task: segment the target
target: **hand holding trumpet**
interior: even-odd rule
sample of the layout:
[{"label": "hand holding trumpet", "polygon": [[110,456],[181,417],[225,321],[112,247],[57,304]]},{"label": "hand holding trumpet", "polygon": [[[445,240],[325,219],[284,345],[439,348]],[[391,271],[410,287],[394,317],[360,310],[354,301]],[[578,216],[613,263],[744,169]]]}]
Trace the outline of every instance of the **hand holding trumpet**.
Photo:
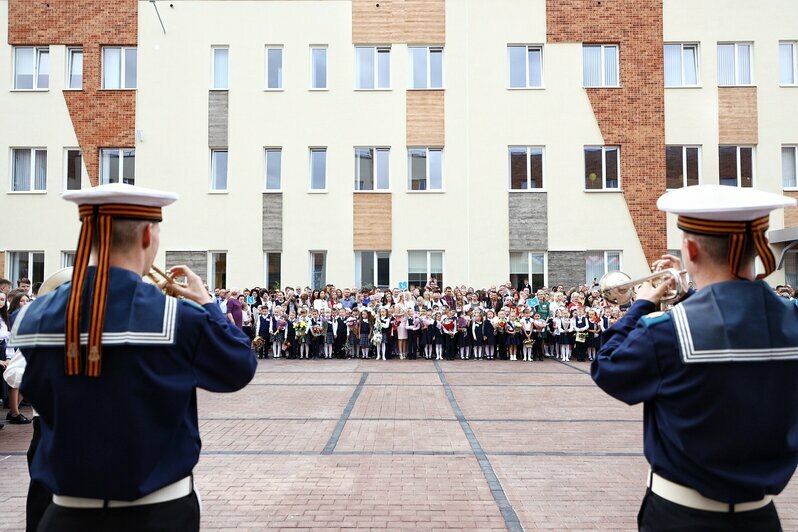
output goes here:
[{"label": "hand holding trumpet", "polygon": [[[183,297],[192,301],[200,305],[205,305],[214,301],[211,295],[206,291],[201,278],[185,265],[179,265],[169,268],[168,274],[164,274],[156,269],[157,273],[161,274],[163,278],[157,281],[157,286],[170,296],[177,297]],[[175,281],[174,277],[186,277],[185,283]]]},{"label": "hand holding trumpet", "polygon": [[[638,300],[642,299],[647,300],[658,306],[666,293],[676,289],[676,284],[674,278],[667,278],[656,286],[649,282],[644,282],[637,288],[636,297]],[[652,262],[652,272],[659,272],[666,269],[674,269],[680,271],[682,270],[682,262],[678,257],[668,254],[664,254],[660,259]]]}]

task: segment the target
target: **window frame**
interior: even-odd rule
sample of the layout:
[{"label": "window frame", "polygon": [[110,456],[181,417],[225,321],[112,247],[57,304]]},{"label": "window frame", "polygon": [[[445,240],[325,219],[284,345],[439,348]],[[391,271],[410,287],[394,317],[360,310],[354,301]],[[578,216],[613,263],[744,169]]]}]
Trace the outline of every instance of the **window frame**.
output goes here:
[{"label": "window frame", "polygon": [[[545,71],[544,44],[521,44],[507,43],[507,90],[541,90],[545,88],[545,79],[544,75]],[[512,63],[510,59],[510,48],[525,48],[525,54],[524,68],[525,78],[525,86],[521,87],[512,87]],[[540,85],[530,85],[529,66],[529,54],[532,49],[536,49],[540,51]]]},{"label": "window frame", "polygon": [[[600,43],[584,43],[582,47],[583,49],[583,61],[582,66],[583,70],[583,88],[587,89],[606,88],[621,88],[621,71],[620,44],[614,43],[598,44]],[[593,48],[595,47],[600,48],[601,52],[600,65],[601,81],[601,85],[586,85],[584,82],[585,81],[584,72],[585,58],[584,53],[585,48]],[[611,85],[607,84],[605,77],[606,73],[606,48],[614,48],[616,51],[617,77],[616,84]]]},{"label": "window frame", "polygon": [[[615,193],[623,191],[622,185],[621,166],[621,145],[585,145],[583,148],[583,170],[582,183],[584,192],[593,193]],[[601,147],[602,153],[602,188],[598,189],[588,189],[585,185],[585,181],[587,177],[584,173],[586,162],[586,155],[585,151],[589,148],[596,149]],[[606,171],[607,167],[606,154],[611,149],[617,150],[617,175],[618,187],[610,188],[606,187],[607,176]]]},{"label": "window frame", "polygon": [[[308,148],[309,158],[309,193],[323,194],[328,192],[328,148],[325,146],[312,146]],[[313,152],[322,152],[325,154],[324,163],[324,187],[320,189],[313,189],[313,173],[314,169],[313,164]]]},{"label": "window frame", "polygon": [[[47,152],[47,147],[37,147],[11,146],[9,150],[9,176],[10,180],[8,194],[46,194],[48,185]],[[30,167],[29,182],[30,188],[26,190],[14,190],[14,183],[15,179],[14,168],[14,158],[16,150],[26,150],[30,152]],[[43,151],[45,154],[45,181],[43,190],[35,188],[36,152]]]},{"label": "window frame", "polygon": [[791,83],[782,83],[781,78],[781,55],[779,51],[779,87],[798,87],[798,41],[794,40],[781,40],[779,43],[779,50],[784,45],[789,45],[792,50],[791,56],[792,62],[793,79]]},{"label": "window frame", "polygon": [[[606,275],[610,270],[607,269],[610,254],[618,254],[618,270],[611,270],[614,271],[623,271],[623,250],[617,249],[619,250],[589,250],[585,251],[585,263],[587,260],[588,255],[596,255],[602,252],[603,256],[603,275]],[[587,266],[586,264],[585,280],[585,284],[592,285],[592,279],[587,279]],[[600,276],[596,281],[600,281]]]},{"label": "window frame", "polygon": [[[667,68],[665,65],[665,47],[670,46],[680,46],[681,76],[681,83],[677,85],[668,85],[664,78],[664,88],[700,88],[702,85],[701,81],[700,42],[665,42],[663,46],[663,64],[665,71]],[[692,47],[695,51],[695,72],[696,84],[686,84],[685,79],[685,74],[684,49],[687,47]]]},{"label": "window frame", "polygon": [[[230,72],[229,66],[230,52],[229,45],[211,45],[211,61],[210,84],[210,91],[229,91],[230,85],[230,80],[229,76]],[[227,71],[225,77],[226,82],[224,87],[215,87],[216,79],[216,54],[217,50],[227,50]]]},{"label": "window frame", "polygon": [[62,250],[60,256],[60,260],[61,268],[74,267],[74,260],[76,256],[76,251],[70,250]]},{"label": "window frame", "polygon": [[[284,45],[265,45],[265,56],[264,60],[265,68],[265,91],[276,92],[284,91],[285,71],[285,62]],[[280,59],[281,63],[280,72],[279,87],[269,87],[269,77],[270,67],[269,52],[272,50],[280,50]]]},{"label": "window frame", "polygon": [[[309,263],[309,275],[308,279],[309,281],[308,285],[314,290],[320,290],[327,286],[327,258],[328,250],[318,250],[314,249],[308,251]],[[323,257],[320,283],[317,289],[314,283],[314,255],[320,255]]]},{"label": "window frame", "polygon": [[[390,147],[386,146],[354,146],[354,164],[355,168],[354,175],[354,192],[359,193],[383,193],[391,191],[390,151]],[[360,167],[357,162],[357,150],[366,150],[364,149],[373,150],[374,156],[372,159],[372,171],[374,187],[371,189],[364,189],[358,188],[360,182],[359,177],[360,171]],[[388,162],[388,167],[387,186],[383,188],[378,187],[379,179],[377,175],[377,152],[387,152]]]},{"label": "window frame", "polygon": [[5,262],[9,279],[12,283],[12,287],[22,277],[19,271],[19,260],[14,260],[16,256],[23,253],[27,254],[28,266],[28,272],[26,276],[31,282],[32,285],[37,282],[44,282],[46,276],[42,275],[42,278],[36,278],[33,274],[34,255],[42,255],[42,271],[46,272],[46,254],[44,250],[6,250]]},{"label": "window frame", "polygon": [[[83,165],[84,167],[82,149],[78,147],[65,147],[63,151],[63,166],[64,170],[63,175],[63,191],[66,192],[72,190],[79,190],[83,189]],[[81,160],[80,169],[80,175],[78,176],[79,188],[75,189],[68,189],[69,153],[72,151],[76,151],[80,153]]]},{"label": "window frame", "polygon": [[267,290],[271,290],[272,286],[270,283],[270,276],[269,267],[271,263],[269,259],[269,255],[279,255],[280,271],[280,279],[278,285],[282,288],[282,251],[274,250],[264,250],[263,253],[263,280],[264,286]]},{"label": "window frame", "polygon": [[[51,75],[49,57],[49,46],[12,46],[12,91],[27,92],[45,92],[49,91],[49,83]],[[17,59],[17,51],[23,49],[31,49],[33,52],[31,69],[32,71],[32,88],[17,88],[17,72],[18,68]],[[38,87],[39,73],[40,57],[43,52],[46,52],[48,56],[48,82],[47,87]]]},{"label": "window frame", "polygon": [[[280,146],[265,146],[263,151],[264,155],[264,176],[263,193],[282,193],[283,158],[283,148]],[[279,152],[280,156],[280,169],[279,178],[280,186],[276,188],[268,188],[269,152]]]},{"label": "window frame", "polygon": [[[83,60],[84,52],[82,47],[67,47],[66,52],[66,77],[64,87],[64,91],[79,91],[83,90],[84,67]],[[79,87],[71,87],[71,74],[75,53],[80,53],[81,57],[81,82]]]},{"label": "window frame", "polygon": [[[545,170],[545,146],[541,145],[508,145],[508,191],[512,193],[520,193],[531,192],[535,193],[542,192],[546,192],[545,183],[546,185]],[[511,149],[526,148],[526,188],[516,189],[512,187],[512,160]],[[541,149],[541,186],[536,188],[531,188],[531,151],[534,149]]]},{"label": "window frame", "polygon": [[[101,57],[101,68],[100,77],[101,85],[100,90],[114,91],[137,90],[138,72],[138,67],[137,46],[102,46],[100,51]],[[105,50],[116,49],[120,50],[120,87],[116,88],[111,87],[111,88],[105,86]],[[131,49],[136,51],[136,82],[134,87],[126,87],[127,83],[125,63],[126,63],[126,51]]]},{"label": "window frame", "polygon": [[782,144],[781,149],[782,153],[785,149],[791,149],[793,153],[793,166],[796,171],[795,180],[795,185],[789,186],[786,185],[784,180],[785,176],[784,173],[783,156],[782,159],[782,189],[786,191],[798,191],[798,144]]},{"label": "window frame", "polygon": [[[210,163],[210,174],[209,193],[214,194],[226,194],[229,190],[229,147],[218,147],[216,148],[210,148],[210,155],[211,159]],[[225,174],[225,188],[214,188],[216,181],[216,171],[217,165],[216,154],[223,153],[227,154]]]},{"label": "window frame", "polygon": [[[429,90],[445,90],[445,57],[444,44],[438,45],[407,45],[408,55],[408,91]],[[427,80],[426,87],[414,87],[414,64],[413,49],[426,49],[426,71]],[[430,57],[433,50],[440,50],[441,56],[441,87],[432,87],[432,67]]]},{"label": "window frame", "polygon": [[667,161],[666,164],[666,190],[676,190],[679,188],[683,188],[693,185],[688,185],[689,177],[687,171],[687,149],[697,149],[698,167],[697,185],[702,184],[702,168],[703,162],[702,147],[701,145],[687,144],[674,144],[676,145],[666,144],[666,162],[667,160],[667,148],[681,148],[682,154],[682,174],[683,180],[681,186],[676,188],[671,188],[667,186]]},{"label": "window frame", "polygon": [[548,286],[548,255],[547,251],[533,250],[524,250],[518,251],[510,250],[508,253],[509,276],[516,275],[520,275],[512,273],[512,260],[511,255],[515,253],[527,253],[527,270],[526,275],[530,281],[530,285],[534,286],[532,282],[532,256],[534,255],[543,257],[543,282],[542,286]]},{"label": "window frame", "polygon": [[[732,147],[736,148],[736,186],[738,188],[756,188],[757,180],[756,176],[757,172],[756,163],[756,146],[749,144],[718,144],[718,163],[719,175],[718,173],[719,184],[726,186],[732,186],[720,183],[721,178],[720,173],[720,169],[721,165],[720,160],[720,149],[725,148]],[[745,148],[751,148],[751,187],[743,187],[741,183],[741,149]]]},{"label": "window frame", "polygon": [[[407,146],[407,159],[408,171],[407,188],[406,192],[411,193],[445,193],[445,159],[444,148],[435,146],[431,147],[427,146]],[[412,190],[412,173],[411,150],[426,150],[425,157],[426,170],[425,185],[425,189]],[[429,153],[432,151],[440,151],[441,167],[440,171],[441,177],[441,186],[438,190],[429,188],[430,174],[430,160]]]},{"label": "window frame", "polygon": [[[388,91],[392,90],[393,79],[392,72],[392,47],[389,43],[388,45],[355,45],[355,91]],[[372,64],[373,70],[373,87],[363,87],[359,86],[361,79],[359,49],[369,49],[373,50],[373,60]],[[387,51],[388,55],[388,85],[385,87],[379,87],[379,54]]]},{"label": "window frame", "polygon": [[[716,61],[718,70],[716,74],[717,87],[749,87],[756,86],[754,56],[754,42],[750,41],[741,41],[737,42],[719,41],[716,47]],[[733,45],[734,49],[734,84],[721,84],[719,75],[720,63],[718,59],[719,55],[719,50],[721,45]],[[748,50],[750,70],[750,79],[749,83],[739,83],[740,68],[738,48],[741,46],[748,46]]]},{"label": "window frame", "polygon": [[[106,151],[117,151],[118,153],[120,163],[119,166],[119,173],[117,183],[124,183],[124,151],[132,151],[134,159],[135,161],[135,148],[123,147],[119,148],[111,147],[98,149],[99,155],[99,168],[98,170],[100,175],[99,184],[111,184],[110,178],[107,179],[102,170],[103,166],[103,156]],[[135,166],[134,168],[133,184],[135,184]]]},{"label": "window frame", "polygon": [[206,282],[209,291],[212,295],[215,288],[227,288],[227,286],[215,286],[216,268],[214,259],[216,255],[225,255],[225,284],[227,284],[227,260],[228,250],[209,250],[207,253],[207,277]]},{"label": "window frame", "polygon": [[407,276],[408,286],[410,283],[410,273],[409,269],[410,261],[410,253],[416,252],[417,253],[421,252],[426,253],[426,271],[424,285],[432,275],[431,266],[431,257],[433,253],[441,253],[441,270],[440,274],[441,280],[438,284],[441,287],[445,286],[445,250],[441,249],[423,250],[425,249],[407,249]]},{"label": "window frame", "polygon": [[[309,49],[310,51],[310,91],[329,91],[329,45],[310,45]],[[324,70],[325,74],[325,83],[324,87],[315,87],[315,79],[314,56],[313,52],[318,49],[323,49],[325,56],[325,66]]]},{"label": "window frame", "polygon": [[[362,268],[362,253],[372,254],[374,263],[374,272],[375,280],[371,283],[374,288],[386,289],[390,287],[390,269],[391,250],[354,250],[354,264],[355,268],[354,277],[354,286],[359,289],[363,289]],[[383,285],[378,283],[380,275],[379,264],[380,254],[385,255],[387,255],[388,263],[388,284]]]}]

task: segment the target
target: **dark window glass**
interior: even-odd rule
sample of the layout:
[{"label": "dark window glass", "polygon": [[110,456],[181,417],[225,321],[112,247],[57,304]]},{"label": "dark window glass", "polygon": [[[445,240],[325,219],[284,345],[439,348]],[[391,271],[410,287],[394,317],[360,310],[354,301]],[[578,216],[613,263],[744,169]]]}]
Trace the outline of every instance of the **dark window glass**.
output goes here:
[{"label": "dark window glass", "polygon": [[598,147],[599,148],[585,148],[584,152],[585,160],[585,189],[590,190],[602,189],[602,181],[603,177],[602,172],[602,148]]},{"label": "dark window glass", "polygon": [[737,186],[737,150],[735,146],[719,146],[719,181],[720,185],[733,186]]},{"label": "dark window glass", "polygon": [[669,189],[681,188],[684,184],[683,173],[683,162],[682,158],[683,150],[682,146],[668,146],[666,149],[666,187]]}]

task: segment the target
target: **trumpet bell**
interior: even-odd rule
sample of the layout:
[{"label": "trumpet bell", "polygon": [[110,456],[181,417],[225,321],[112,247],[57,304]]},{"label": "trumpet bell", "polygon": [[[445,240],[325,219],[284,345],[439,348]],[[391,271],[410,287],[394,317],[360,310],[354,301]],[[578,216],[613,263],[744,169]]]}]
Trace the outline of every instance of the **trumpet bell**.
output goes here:
[{"label": "trumpet bell", "polygon": [[619,271],[611,271],[606,274],[600,279],[599,288],[603,298],[609,302],[618,305],[623,305],[631,301],[635,294],[634,285],[630,284],[632,280],[630,276],[623,272]]}]

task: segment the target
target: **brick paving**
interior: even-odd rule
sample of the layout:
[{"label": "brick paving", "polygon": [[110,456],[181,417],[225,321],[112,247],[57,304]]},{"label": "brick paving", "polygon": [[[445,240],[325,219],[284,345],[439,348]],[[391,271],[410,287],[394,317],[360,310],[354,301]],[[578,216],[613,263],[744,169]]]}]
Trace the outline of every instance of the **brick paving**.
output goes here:
[{"label": "brick paving", "polygon": [[[199,394],[203,454],[195,472],[203,503],[203,531],[241,530],[508,530],[523,529],[584,530],[634,530],[647,466],[642,454],[642,409],[611,400],[591,384],[586,364],[467,361],[414,361],[262,360],[254,383],[234,395]],[[0,433],[0,505],[0,530],[22,530],[27,477],[24,453],[30,438],[30,426],[7,426]],[[798,530],[798,480],[776,500],[785,530]]]}]

